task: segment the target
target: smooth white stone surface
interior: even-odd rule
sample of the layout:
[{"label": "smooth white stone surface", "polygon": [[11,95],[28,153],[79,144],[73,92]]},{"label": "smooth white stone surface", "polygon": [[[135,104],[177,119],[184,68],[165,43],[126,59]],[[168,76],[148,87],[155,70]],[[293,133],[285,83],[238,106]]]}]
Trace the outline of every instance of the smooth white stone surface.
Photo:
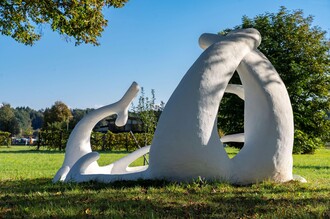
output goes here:
[{"label": "smooth white stone surface", "polygon": [[[203,34],[199,40],[200,46],[205,50],[188,71],[173,93],[165,107],[157,126],[151,146],[144,147],[121,159],[109,165],[101,167],[97,164],[99,154],[91,151],[90,136],[92,129],[98,121],[112,114],[118,114],[117,125],[125,125],[127,118],[128,108],[132,100],[138,91],[138,85],[134,83],[119,102],[104,107],[91,112],[78,123],[68,141],[64,163],[52,181],[70,181],[81,182],[93,180],[104,182],[110,182],[118,180],[163,179],[177,181],[192,181],[198,177],[202,177],[210,180],[223,180],[236,184],[249,184],[264,180],[270,180],[281,182],[292,180],[293,114],[288,94],[284,85],[275,69],[269,61],[257,48],[261,41],[261,36],[257,30],[250,28],[234,31],[225,36],[221,36],[214,34]],[[229,135],[219,138],[216,124],[219,105],[225,92],[236,94],[245,101],[245,133]],[[245,142],[243,148],[233,159],[229,159],[222,142],[234,141]],[[129,164],[138,158],[150,151],[149,166],[129,168]],[[234,85],[228,84],[235,70],[239,73],[243,85]]]}]

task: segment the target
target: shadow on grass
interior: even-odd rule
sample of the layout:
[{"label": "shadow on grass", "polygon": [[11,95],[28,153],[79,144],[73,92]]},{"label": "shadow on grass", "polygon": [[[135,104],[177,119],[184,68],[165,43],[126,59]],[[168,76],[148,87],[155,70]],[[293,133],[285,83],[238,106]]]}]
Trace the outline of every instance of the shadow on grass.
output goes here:
[{"label": "shadow on grass", "polygon": [[309,188],[308,184],[301,183],[297,181],[291,181],[283,183],[263,182],[258,184],[242,185],[233,185],[228,183],[216,181],[204,182],[197,181],[189,183],[184,183],[172,182],[165,180],[147,180],[125,181],[118,181],[110,183],[103,183],[94,181],[81,183],[77,183],[73,182],[69,183],[65,183],[61,182],[53,183],[51,178],[39,178],[35,179],[9,180],[0,181],[0,191],[5,192],[7,189],[14,193],[37,192],[41,190],[50,192],[55,191],[64,191],[68,189],[74,189],[91,190],[96,191],[106,189],[114,189],[118,190],[123,189],[130,189],[140,187],[145,189],[154,188],[158,189],[167,187],[168,186],[180,187],[192,191],[196,191],[201,190],[206,187],[212,187],[212,188],[224,186],[232,189],[231,193],[234,194],[255,193],[261,191],[259,189],[271,191],[272,194],[293,192],[295,191],[304,192],[329,192],[329,188]]},{"label": "shadow on grass", "polygon": [[11,192],[16,193],[37,192],[41,190],[50,192],[55,191],[64,191],[68,189],[74,189],[91,190],[96,191],[104,189],[113,189],[134,188],[136,187],[147,188],[151,187],[156,188],[162,188],[171,184],[176,184],[171,182],[163,180],[148,180],[126,181],[119,181],[111,183],[102,183],[91,181],[93,182],[79,183],[61,183],[63,182],[52,183],[52,179],[48,178],[40,178],[36,179],[13,180],[0,181],[0,191],[5,192],[8,188]]},{"label": "shadow on grass", "polygon": [[[263,215],[265,217],[326,217],[329,212],[325,206],[330,206],[330,202],[327,189],[321,189],[309,188],[308,185],[295,182],[291,182],[283,184],[265,183],[242,187],[233,186],[225,183],[213,182],[203,184],[193,183],[173,183],[161,180],[122,181],[108,184],[93,182],[79,184],[75,183],[52,183],[50,178],[28,180],[0,181],[0,217],[53,217],[57,218],[84,217],[102,218],[107,217],[141,218],[160,217],[176,217],[233,218],[242,217],[249,218]],[[323,206],[323,211],[318,208]]]},{"label": "shadow on grass", "polygon": [[306,165],[308,166],[304,165],[294,165],[294,168],[307,169],[322,170],[329,170],[330,168],[330,166],[326,166],[314,165]]},{"label": "shadow on grass", "polygon": [[0,151],[0,154],[62,154],[66,153],[63,151],[47,150],[40,150],[33,149],[29,150],[25,150],[9,151]]}]

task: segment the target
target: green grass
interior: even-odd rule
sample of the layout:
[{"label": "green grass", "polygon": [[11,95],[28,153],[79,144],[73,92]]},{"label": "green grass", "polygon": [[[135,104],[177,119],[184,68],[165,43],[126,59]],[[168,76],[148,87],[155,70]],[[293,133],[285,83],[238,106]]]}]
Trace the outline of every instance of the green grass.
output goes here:
[{"label": "green grass", "polygon": [[[0,147],[0,218],[88,218],[196,218],[330,218],[330,149],[319,149],[315,155],[294,155],[294,168],[293,172],[306,178],[308,183],[291,182],[280,184],[269,182],[263,182],[248,186],[235,186],[220,182],[205,182],[202,178],[190,184],[171,183],[164,181],[152,181],[120,182],[105,184],[92,182],[79,184],[73,183],[66,184],[60,183],[52,184],[51,180],[62,163],[65,155],[60,152],[42,150],[36,151],[28,147],[22,146],[18,147]],[[124,151],[115,153],[102,153],[99,161],[101,165],[110,163],[126,154]],[[236,154],[237,150],[229,148],[227,152],[232,157]],[[142,164],[141,158],[134,166]]]}]

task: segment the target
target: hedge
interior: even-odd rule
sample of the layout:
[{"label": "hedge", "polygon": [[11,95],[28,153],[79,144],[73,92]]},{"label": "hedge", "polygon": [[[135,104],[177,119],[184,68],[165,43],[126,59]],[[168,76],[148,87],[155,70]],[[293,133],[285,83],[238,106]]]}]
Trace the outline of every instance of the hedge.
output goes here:
[{"label": "hedge", "polygon": [[50,149],[57,149],[61,150],[65,148],[67,141],[69,137],[70,133],[69,131],[57,130],[43,130],[38,133],[38,143],[37,141],[38,147],[41,145],[48,147]]},{"label": "hedge", "polygon": [[[134,136],[129,132],[117,133],[113,133],[110,131],[106,132],[108,133],[92,132],[90,142],[91,142],[92,150],[107,151],[121,151],[119,150],[133,151],[137,149],[140,145],[142,147],[146,145],[150,145],[152,140],[153,135],[145,133],[135,133]],[[45,130],[39,132],[39,138],[38,145],[42,145],[47,147],[50,149],[58,149],[60,150],[65,149],[70,133],[66,131],[52,130]]]}]

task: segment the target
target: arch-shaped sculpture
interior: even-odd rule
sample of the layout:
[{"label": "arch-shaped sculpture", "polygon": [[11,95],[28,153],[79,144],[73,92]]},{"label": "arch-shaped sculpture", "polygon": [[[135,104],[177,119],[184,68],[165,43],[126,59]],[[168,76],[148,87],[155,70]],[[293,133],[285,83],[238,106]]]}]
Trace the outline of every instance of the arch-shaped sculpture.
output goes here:
[{"label": "arch-shaped sculpture", "polygon": [[[112,114],[118,114],[117,124],[122,125],[126,123],[128,106],[138,91],[138,85],[134,83],[119,102],[96,110],[89,114],[81,120],[70,136],[63,165],[52,181],[74,181],[79,182],[93,180],[105,182],[120,180],[153,179],[164,179],[178,181],[190,181],[200,176],[212,180],[223,180],[237,184],[248,184],[268,179],[278,182],[285,182],[293,179],[292,172],[293,122],[291,103],[285,87],[276,70],[265,56],[256,49],[262,40],[257,30],[251,28],[232,31],[226,36],[219,36],[215,34],[203,34],[200,38],[200,46],[205,50],[188,71],[179,84],[166,105],[157,126],[152,145],[138,150],[116,162],[101,168],[97,163],[98,153],[92,152],[89,140],[91,131],[95,124],[103,118]],[[220,102],[225,92],[235,93],[245,101],[245,133],[222,137],[222,142],[235,140],[245,142],[242,150],[233,159],[229,158],[217,133],[216,119]],[[149,166],[128,168],[129,164],[139,157],[150,151]],[[240,76],[243,85],[227,85],[236,68]]]}]

